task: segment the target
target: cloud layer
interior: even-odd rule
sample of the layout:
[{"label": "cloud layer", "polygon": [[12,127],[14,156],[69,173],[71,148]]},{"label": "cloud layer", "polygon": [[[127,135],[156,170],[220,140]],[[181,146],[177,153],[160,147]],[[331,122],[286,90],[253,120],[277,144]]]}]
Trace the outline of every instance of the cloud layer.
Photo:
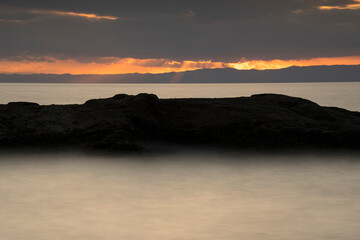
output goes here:
[{"label": "cloud layer", "polygon": [[360,56],[360,9],[356,7],[360,1],[346,0],[258,0],[188,1],[141,1],[137,0],[113,1],[109,0],[95,1],[44,1],[36,0],[32,1],[2,0],[0,8],[0,59],[7,60],[25,56],[39,57],[50,56],[58,60],[78,60],[89,61],[100,58],[171,59],[168,61],[191,61],[210,60],[216,62],[237,62],[241,59],[253,60],[292,59],[303,59],[351,56]]}]

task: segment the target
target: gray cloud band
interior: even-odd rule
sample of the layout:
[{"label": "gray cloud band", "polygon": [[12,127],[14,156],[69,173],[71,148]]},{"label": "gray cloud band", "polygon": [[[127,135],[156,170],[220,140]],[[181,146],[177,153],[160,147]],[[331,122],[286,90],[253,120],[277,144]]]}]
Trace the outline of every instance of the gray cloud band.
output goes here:
[{"label": "gray cloud band", "polygon": [[[233,61],[244,57],[250,59],[284,59],[360,55],[360,23],[359,10],[345,10],[321,11],[318,6],[345,6],[356,1],[294,0],[277,0],[271,1],[261,0],[231,1],[227,0],[219,2],[211,1],[90,1],[63,2],[47,1],[11,1],[3,0],[0,15],[0,58],[9,58],[22,55],[41,56],[53,56],[61,58],[113,57],[160,58],[179,60],[191,60],[208,59],[226,61]],[[95,17],[85,17],[90,14]]]}]

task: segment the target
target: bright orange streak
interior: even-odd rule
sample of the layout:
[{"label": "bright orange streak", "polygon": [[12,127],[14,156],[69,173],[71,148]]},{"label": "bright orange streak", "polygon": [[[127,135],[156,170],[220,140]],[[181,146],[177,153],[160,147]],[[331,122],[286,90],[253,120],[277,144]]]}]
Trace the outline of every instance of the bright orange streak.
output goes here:
[{"label": "bright orange streak", "polygon": [[118,18],[119,17],[105,16],[99,16],[95,14],[87,14],[83,13],[69,12],[53,11],[52,12],[53,14],[62,15],[75,16],[88,18],[93,19],[100,19],[117,20]]},{"label": "bright orange streak", "polygon": [[224,68],[223,63],[215,63],[211,61],[186,61],[180,62],[162,59],[156,59],[112,58],[113,57],[99,59],[95,62],[81,62],[74,60],[58,60],[50,57],[40,61],[36,59],[32,60],[14,61],[0,60],[0,73],[41,73],[64,74],[111,74],[134,73],[155,73],[178,72],[207,68]]},{"label": "bright orange streak", "polygon": [[255,69],[259,70],[274,69],[280,69],[295,66],[303,67],[308,66],[313,66],[328,65],[326,66],[335,65],[360,65],[360,56],[351,56],[349,57],[344,57],[322,58],[305,59],[293,60],[280,60],[278,59],[266,61],[262,60],[245,61],[241,61],[237,63],[228,63],[227,66],[240,70],[246,70]]},{"label": "bright orange streak", "polygon": [[63,11],[49,10],[45,10],[33,9],[29,11],[29,12],[37,14],[47,14],[54,15],[67,16],[84,17],[84,18],[100,20],[102,19],[113,20],[117,20],[118,18],[119,17],[109,16],[102,16],[90,13],[83,13],[69,12]]},{"label": "bright orange streak", "polygon": [[66,73],[75,75],[84,74],[112,74],[135,73],[154,73],[179,72],[209,68],[234,68],[240,70],[246,70],[255,69],[259,70],[272,69],[279,69],[294,66],[306,66],[329,65],[360,65],[360,56],[350,56],[348,57],[320,58],[307,59],[283,60],[276,59],[267,61],[265,60],[253,60],[249,61],[243,60],[238,62],[232,63],[205,61],[182,61],[182,62],[163,59],[149,59],[119,58],[112,57],[100,58],[92,62],[82,62],[71,59],[67,60],[60,60],[50,57],[46,57],[42,59],[28,58],[29,60],[14,61],[8,60],[0,60],[0,73],[15,74],[13,73],[23,74],[27,73],[31,74],[36,73],[66,74]]},{"label": "bright orange streak", "polygon": [[335,9],[340,10],[344,10],[346,9],[351,10],[355,10],[360,9],[360,6],[360,0],[354,0],[357,2],[359,2],[359,3],[355,4],[350,4],[343,6],[322,6],[318,7],[318,9],[323,10],[333,10]]}]

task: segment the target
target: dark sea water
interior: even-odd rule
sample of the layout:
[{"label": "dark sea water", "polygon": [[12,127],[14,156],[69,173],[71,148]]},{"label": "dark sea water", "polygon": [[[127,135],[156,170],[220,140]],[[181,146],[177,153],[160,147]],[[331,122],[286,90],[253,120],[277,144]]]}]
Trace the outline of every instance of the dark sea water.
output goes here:
[{"label": "dark sea water", "polygon": [[[179,240],[325,240],[358,240],[360,235],[360,153],[342,152],[282,153],[253,153],[179,149],[162,154],[116,155],[116,156],[75,152],[0,152],[0,240],[116,240],[120,239]],[[32,101],[45,104],[56,103],[81,103],[90,98],[109,97],[117,93],[153,92],[162,97],[231,97],[265,92],[280,93],[307,98],[324,105],[343,107],[352,110],[360,110],[360,83],[355,83],[274,84],[152,85],[126,85],[0,84],[0,104],[12,101]]]}]

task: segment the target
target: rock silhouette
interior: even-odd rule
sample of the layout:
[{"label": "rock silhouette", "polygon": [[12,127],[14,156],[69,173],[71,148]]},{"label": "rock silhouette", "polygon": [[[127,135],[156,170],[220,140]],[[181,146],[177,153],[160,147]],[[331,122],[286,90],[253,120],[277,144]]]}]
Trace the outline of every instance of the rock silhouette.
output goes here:
[{"label": "rock silhouette", "polygon": [[319,148],[360,149],[360,113],[333,107],[322,107],[308,100],[276,94],[260,94],[249,97],[210,99],[160,99],[154,94],[141,94],[134,96],[119,94],[111,98],[90,100],[81,105],[40,105],[35,103],[15,102],[0,106],[0,148],[35,147],[43,148],[56,147],[83,147],[93,149],[128,151],[140,151],[149,148],[151,142],[159,142],[173,144],[187,144],[193,146],[206,146],[227,147],[237,149],[308,149]]}]

